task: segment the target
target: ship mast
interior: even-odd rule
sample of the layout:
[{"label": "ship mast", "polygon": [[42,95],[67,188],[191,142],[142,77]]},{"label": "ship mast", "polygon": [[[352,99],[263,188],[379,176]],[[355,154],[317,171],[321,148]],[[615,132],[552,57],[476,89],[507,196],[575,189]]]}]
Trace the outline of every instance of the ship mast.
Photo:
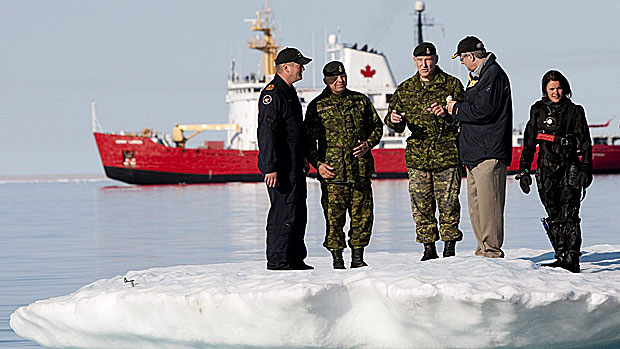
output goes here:
[{"label": "ship mast", "polygon": [[416,28],[415,33],[417,37],[418,44],[420,44],[424,41],[423,38],[423,27],[426,26],[433,27],[434,23],[429,22],[423,17],[422,13],[425,9],[425,5],[424,1],[419,0],[414,2],[414,10],[417,15],[417,23],[415,27]]},{"label": "ship mast", "polygon": [[[269,16],[271,11],[268,5],[268,0],[265,0],[265,8],[256,14],[257,16],[256,20],[251,21],[253,24],[251,28],[252,31],[258,31],[263,32],[263,38],[258,37],[248,41],[248,48],[255,49],[264,52],[264,69],[265,77],[275,75],[275,68],[273,64],[279,47],[275,43],[274,37],[272,35],[272,31],[276,28],[270,23]],[[261,20],[261,13],[263,17]]]}]

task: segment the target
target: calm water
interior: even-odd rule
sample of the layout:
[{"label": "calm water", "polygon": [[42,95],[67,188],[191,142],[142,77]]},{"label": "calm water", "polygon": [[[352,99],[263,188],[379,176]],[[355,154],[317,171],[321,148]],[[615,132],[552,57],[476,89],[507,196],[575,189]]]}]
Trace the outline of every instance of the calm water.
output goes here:
[{"label": "calm water", "polygon": [[[38,183],[0,183],[0,347],[38,347],[35,343],[21,339],[9,328],[8,317],[17,307],[39,300],[67,294],[95,280],[124,274],[129,270],[185,264],[201,264],[264,260],[265,220],[269,202],[263,183],[236,183],[212,185],[134,187],[103,180]],[[369,252],[421,252],[421,246],[415,242],[414,229],[410,211],[406,180],[374,181],[375,207],[375,226]],[[619,218],[620,204],[620,175],[597,175],[582,207],[584,246],[603,243],[620,244]],[[520,192],[517,182],[509,178],[506,213],[506,234],[504,246],[509,249],[522,247],[548,249],[549,244],[538,220],[545,215],[535,191],[526,197]],[[310,257],[329,255],[322,246],[324,223],[319,201],[320,189],[317,181],[310,181],[308,188],[309,221],[306,240]],[[475,243],[467,212],[466,190],[464,185],[461,192],[463,241],[457,245],[457,253],[472,253]]]}]

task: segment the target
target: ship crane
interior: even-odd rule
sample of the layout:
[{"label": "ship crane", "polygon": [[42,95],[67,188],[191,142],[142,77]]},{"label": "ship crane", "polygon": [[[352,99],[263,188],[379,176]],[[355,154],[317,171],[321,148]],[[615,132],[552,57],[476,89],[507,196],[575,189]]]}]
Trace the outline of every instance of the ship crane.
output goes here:
[{"label": "ship crane", "polygon": [[[204,131],[214,130],[231,131],[241,132],[239,125],[234,123],[232,124],[177,124],[174,126],[172,134],[173,140],[179,148],[184,148],[187,141],[200,133]],[[186,138],[183,133],[185,131],[195,131]]]},{"label": "ship crane", "polygon": [[[261,11],[256,13],[257,17],[256,19],[245,21],[252,23],[251,31],[263,32],[263,40],[258,36],[248,42],[248,47],[260,51],[264,52],[264,68],[265,78],[275,75],[275,68],[272,63],[274,61],[279,48],[276,44],[272,32],[274,31],[274,27],[269,18],[269,15],[271,11],[268,5],[268,0],[265,0],[265,8]],[[262,13],[263,18],[260,17]]]}]

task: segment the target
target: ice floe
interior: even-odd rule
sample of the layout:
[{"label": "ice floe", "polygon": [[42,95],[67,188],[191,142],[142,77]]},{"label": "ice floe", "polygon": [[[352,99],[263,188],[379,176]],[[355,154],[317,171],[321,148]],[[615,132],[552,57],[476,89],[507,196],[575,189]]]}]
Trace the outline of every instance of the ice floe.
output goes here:
[{"label": "ice floe", "polygon": [[18,335],[50,347],[138,347],[142,348],[183,347],[318,347],[397,348],[531,346],[599,345],[620,343],[620,245],[597,245],[584,248],[581,274],[573,274],[564,270],[540,267],[539,263],[553,258],[552,252],[526,249],[506,250],[507,259],[490,259],[475,257],[471,251],[457,251],[457,257],[421,262],[419,254],[368,253],[366,259],[371,267],[332,271],[329,257],[308,258],[307,262],[317,268],[312,271],[267,272],[264,262],[183,266],[134,271],[87,285],[69,295],[36,302],[18,309],[11,315],[10,325]]}]

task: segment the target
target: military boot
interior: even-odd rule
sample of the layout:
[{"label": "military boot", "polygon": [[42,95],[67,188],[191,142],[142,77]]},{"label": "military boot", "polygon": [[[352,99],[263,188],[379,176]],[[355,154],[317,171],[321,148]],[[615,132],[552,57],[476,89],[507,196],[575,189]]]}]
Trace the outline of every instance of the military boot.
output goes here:
[{"label": "military boot", "polygon": [[443,256],[444,258],[447,257],[455,256],[455,250],[456,240],[451,240],[449,241],[445,241],[444,244]]},{"label": "military boot", "polygon": [[364,249],[365,248],[362,247],[358,248],[352,248],[352,253],[351,268],[356,268],[363,267],[367,266],[363,259],[363,253]]},{"label": "military boot", "polygon": [[333,269],[346,269],[345,266],[343,256],[343,251],[341,250],[333,250],[331,251],[333,262]]},{"label": "military boot", "polygon": [[563,265],[561,265],[562,268],[567,270],[573,273],[580,273],[579,254],[577,253],[567,253]]},{"label": "military boot", "polygon": [[437,259],[439,258],[436,251],[435,243],[433,242],[431,243],[424,243],[424,252],[421,261],[424,261],[432,259]]}]

